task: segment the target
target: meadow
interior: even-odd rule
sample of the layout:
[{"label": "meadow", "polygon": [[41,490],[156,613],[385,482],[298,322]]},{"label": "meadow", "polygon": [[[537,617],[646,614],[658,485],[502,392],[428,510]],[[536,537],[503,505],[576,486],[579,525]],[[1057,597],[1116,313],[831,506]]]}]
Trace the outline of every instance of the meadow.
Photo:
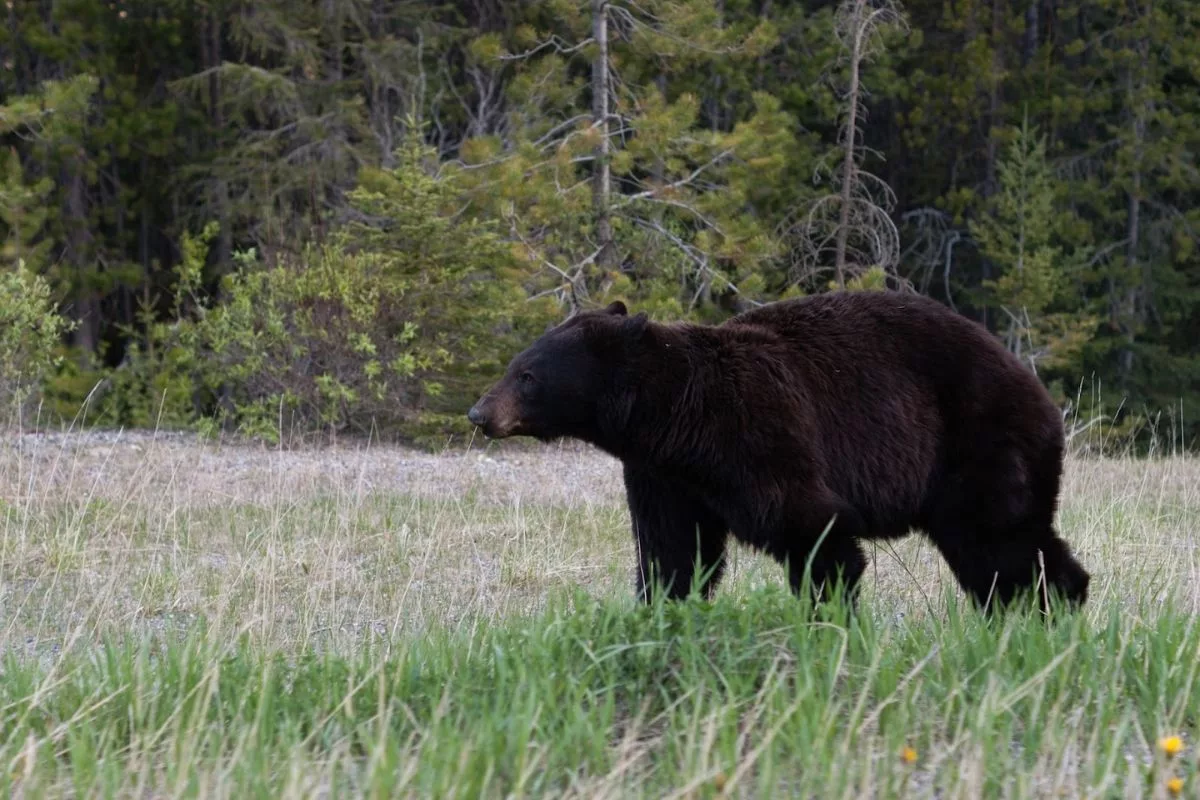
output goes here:
[{"label": "meadow", "polygon": [[781,568],[739,547],[715,600],[641,608],[632,600],[633,550],[616,461],[574,445],[502,451],[478,445],[436,455],[359,443],[286,450],[149,433],[13,434],[0,443],[0,792],[10,797],[525,797],[1088,798],[1200,796],[1200,462],[1186,456],[1070,458],[1059,525],[1093,575],[1089,606],[1048,623],[1029,613],[988,621],[967,603],[932,546],[918,536],[868,549],[870,563],[857,615],[835,606],[818,615],[786,590]]}]

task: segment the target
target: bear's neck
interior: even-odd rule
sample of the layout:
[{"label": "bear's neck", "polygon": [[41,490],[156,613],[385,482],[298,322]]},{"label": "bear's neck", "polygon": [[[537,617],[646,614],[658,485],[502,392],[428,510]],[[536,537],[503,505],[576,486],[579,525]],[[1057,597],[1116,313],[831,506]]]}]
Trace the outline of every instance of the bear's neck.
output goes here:
[{"label": "bear's neck", "polygon": [[599,446],[624,461],[666,465],[693,461],[705,436],[699,430],[706,425],[711,436],[713,426],[723,425],[722,413],[713,414],[712,410],[721,400],[713,395],[723,383],[718,373],[724,360],[721,356],[725,346],[715,328],[685,324],[661,325],[652,323],[628,363],[628,368],[617,382],[615,404],[625,406],[618,415],[619,422]]}]

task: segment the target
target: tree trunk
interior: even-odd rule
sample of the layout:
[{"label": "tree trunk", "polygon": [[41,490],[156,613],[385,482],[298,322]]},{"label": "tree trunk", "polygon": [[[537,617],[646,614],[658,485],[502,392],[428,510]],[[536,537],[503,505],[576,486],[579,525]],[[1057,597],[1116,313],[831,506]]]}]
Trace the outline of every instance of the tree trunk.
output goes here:
[{"label": "tree trunk", "polygon": [[1133,348],[1137,324],[1142,316],[1141,310],[1145,302],[1139,302],[1139,285],[1140,271],[1138,253],[1140,241],[1140,211],[1141,174],[1139,164],[1144,127],[1139,113],[1134,111],[1133,124],[1136,157],[1127,198],[1126,247],[1126,262],[1129,284],[1122,301],[1121,326],[1124,330],[1127,346],[1122,349],[1119,363],[1122,383],[1129,380],[1133,364]]},{"label": "tree trunk", "polygon": [[1039,13],[1041,0],[1028,0],[1025,16],[1025,26],[1022,56],[1022,66],[1028,66],[1035,54],[1037,46],[1039,21]]},{"label": "tree trunk", "polygon": [[989,44],[992,54],[992,66],[989,78],[989,102],[986,150],[986,163],[985,196],[989,196],[995,191],[997,182],[996,175],[998,150],[996,136],[996,130],[1000,122],[1000,86],[1003,63],[1001,46],[1002,6],[1003,0],[992,0],[992,17]]},{"label": "tree trunk", "polygon": [[595,260],[600,269],[607,270],[613,266],[615,259],[613,248],[610,209],[611,181],[610,165],[609,110],[609,61],[607,16],[608,0],[592,0],[593,37],[596,45],[596,55],[592,67],[593,123],[599,135],[599,140],[594,152],[595,166],[593,177],[593,204],[597,242],[599,252]]},{"label": "tree trunk", "polygon": [[[209,84],[210,117],[214,131],[219,133],[224,131],[223,111],[221,101],[221,89],[219,75],[214,71],[221,65],[221,23],[215,12],[210,15],[201,51],[205,54],[206,68],[210,69]],[[217,219],[220,227],[217,238],[217,257],[218,269],[223,273],[231,264],[232,236],[228,185],[223,176],[216,174],[214,178],[214,188]]]},{"label": "tree trunk", "polygon": [[65,188],[65,213],[67,229],[65,261],[74,269],[78,288],[74,304],[74,316],[78,324],[74,332],[73,342],[81,351],[85,359],[96,352],[99,340],[99,309],[89,270],[98,269],[98,265],[91,263],[89,243],[90,233],[88,226],[86,188],[83,177],[83,165],[72,159],[68,166],[64,182]]},{"label": "tree trunk", "polygon": [[1148,64],[1148,43],[1143,39],[1136,43],[1140,58],[1140,73],[1135,78],[1131,69],[1126,75],[1126,85],[1133,149],[1133,162],[1127,199],[1126,242],[1126,288],[1121,304],[1121,324],[1126,340],[1126,347],[1122,349],[1119,360],[1119,373],[1123,384],[1130,379],[1134,361],[1133,346],[1139,327],[1147,322],[1150,305],[1150,263],[1139,258],[1141,226],[1142,164],[1144,156],[1146,132],[1146,119],[1150,112],[1146,83]]},{"label": "tree trunk", "polygon": [[[1136,202],[1136,208],[1131,208],[1131,226],[1130,251],[1134,260],[1129,264],[1139,284],[1139,301],[1136,311],[1139,324],[1144,325],[1149,322],[1153,311],[1154,293],[1152,270],[1152,258],[1140,259],[1140,271],[1135,243],[1140,239],[1141,198],[1143,193],[1141,168],[1145,155],[1147,121],[1154,115],[1154,104],[1148,91],[1149,55],[1149,41],[1145,37],[1138,42],[1139,61],[1141,72],[1139,82],[1138,96],[1141,100],[1135,118],[1136,160],[1133,187],[1133,198]],[[1151,13],[1151,3],[1147,3],[1146,16]]]},{"label": "tree trunk", "polygon": [[[651,178],[655,185],[662,185],[666,180],[666,167],[665,160],[660,155],[655,157],[650,168]],[[656,87],[664,103],[667,101],[667,77],[664,71],[660,71],[655,80]],[[661,207],[656,206],[650,211],[655,221],[661,223],[665,212]]]},{"label": "tree trunk", "polygon": [[[723,94],[723,84],[717,63],[713,61],[709,67],[710,79],[712,83],[712,88],[709,100],[709,128],[714,132],[720,132],[724,123],[723,117],[725,110]],[[718,15],[717,28],[724,28],[724,0],[716,0],[714,5]]]},{"label": "tree trunk", "polygon": [[862,23],[866,13],[865,0],[855,0],[855,14],[854,39],[850,67],[850,84],[848,96],[847,120],[845,134],[839,221],[836,243],[835,270],[836,279],[839,289],[845,289],[845,269],[847,240],[850,221],[850,206],[852,198],[852,185],[855,178],[855,151],[857,116],[859,97],[859,78],[863,36]]},{"label": "tree trunk", "polygon": [[[138,243],[138,258],[142,268],[141,275],[141,284],[142,304],[144,308],[149,309],[151,300],[151,286],[154,279],[150,258],[150,216],[145,195],[139,198]],[[139,183],[148,185],[148,157],[143,153],[140,160],[140,176]],[[151,358],[155,356],[153,336],[145,335],[145,346]]]},{"label": "tree trunk", "polygon": [[[122,190],[122,183],[117,152],[115,147],[109,147],[112,168],[111,175],[113,189],[111,198],[101,198],[102,203],[111,204],[114,209],[117,247],[121,253],[126,252],[126,221],[125,194]],[[116,314],[121,324],[133,326],[136,322],[133,306],[132,290],[128,283],[121,281],[117,288],[118,294],[118,310]]]}]

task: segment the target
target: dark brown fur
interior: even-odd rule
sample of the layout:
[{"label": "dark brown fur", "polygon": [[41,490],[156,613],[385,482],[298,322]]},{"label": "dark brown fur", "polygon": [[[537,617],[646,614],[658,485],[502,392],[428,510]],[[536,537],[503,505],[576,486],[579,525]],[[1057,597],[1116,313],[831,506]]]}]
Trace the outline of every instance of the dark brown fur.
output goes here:
[{"label": "dark brown fur", "polygon": [[[699,564],[704,592],[710,595],[721,576],[728,533],[788,564],[796,588],[810,557],[812,583],[826,593],[839,575],[852,593],[866,567],[861,540],[901,537],[916,528],[929,535],[968,594],[981,604],[1010,602],[1022,589],[1057,592],[1077,605],[1086,602],[1089,577],[1053,528],[1065,442],[1061,415],[1035,376],[1008,353],[985,329],[927,298],[907,294],[863,292],[830,294],[772,304],[736,316],[719,326],[651,324],[643,314],[629,316],[623,304],[577,315],[544,335],[512,361],[506,374],[467,415],[490,436],[572,437],[592,443],[621,460],[639,558],[638,592],[645,599],[661,584],[671,598],[686,595]],[[1046,585],[1038,587],[1040,553]]]}]

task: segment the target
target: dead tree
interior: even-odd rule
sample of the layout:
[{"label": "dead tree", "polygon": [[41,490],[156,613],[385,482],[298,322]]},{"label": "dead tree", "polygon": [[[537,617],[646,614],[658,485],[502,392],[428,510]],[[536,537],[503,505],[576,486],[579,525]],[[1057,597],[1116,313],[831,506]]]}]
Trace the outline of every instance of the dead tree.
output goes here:
[{"label": "dead tree", "polygon": [[816,199],[788,221],[788,237],[793,243],[793,279],[798,280],[815,280],[826,270],[832,255],[834,278],[839,288],[845,288],[848,273],[857,275],[876,265],[892,274],[899,260],[900,244],[898,231],[891,217],[895,202],[894,194],[883,180],[863,168],[862,161],[869,150],[860,143],[862,123],[867,115],[863,99],[867,93],[862,77],[863,66],[882,48],[882,32],[889,28],[905,29],[907,25],[903,14],[892,0],[843,0],[835,15],[835,32],[841,47],[840,61],[845,63],[847,70],[846,87],[843,91],[838,151],[841,164],[836,170],[826,170],[823,163],[818,165],[813,180],[820,181],[824,171],[835,190]]}]

